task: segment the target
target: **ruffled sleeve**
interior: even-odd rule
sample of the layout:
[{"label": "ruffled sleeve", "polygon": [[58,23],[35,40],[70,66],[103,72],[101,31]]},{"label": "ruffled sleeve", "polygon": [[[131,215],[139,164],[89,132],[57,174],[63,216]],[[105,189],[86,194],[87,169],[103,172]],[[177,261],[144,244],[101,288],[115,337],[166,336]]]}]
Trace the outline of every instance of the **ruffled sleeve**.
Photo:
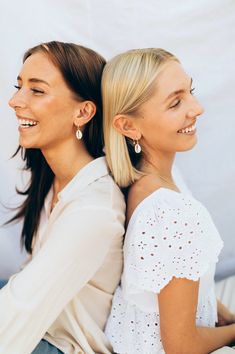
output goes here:
[{"label": "ruffled sleeve", "polygon": [[137,294],[143,292],[150,292],[159,293],[170,281],[173,277],[190,279],[196,281],[208,270],[209,266],[216,263],[223,243],[213,222],[208,212],[203,205],[189,195],[187,195],[164,189],[165,190],[155,192],[142,203],[133,215],[128,228],[124,247],[125,267],[122,281],[125,292],[131,292]]}]

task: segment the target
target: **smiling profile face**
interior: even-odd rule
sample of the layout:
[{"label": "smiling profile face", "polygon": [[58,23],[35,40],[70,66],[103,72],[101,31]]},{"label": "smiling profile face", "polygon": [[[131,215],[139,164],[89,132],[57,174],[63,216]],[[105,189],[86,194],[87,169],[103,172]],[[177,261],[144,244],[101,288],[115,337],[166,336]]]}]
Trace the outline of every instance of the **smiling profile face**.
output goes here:
[{"label": "smiling profile face", "polygon": [[[104,69],[102,79],[103,114],[104,118],[104,137],[106,149],[106,158],[111,171],[118,185],[124,187],[128,186],[141,178],[143,166],[150,161],[157,166],[161,164],[169,167],[173,161],[176,152],[190,150],[196,143],[196,118],[203,113],[203,109],[193,94],[191,78],[186,74],[177,58],[171,53],[161,48],[143,48],[130,50],[116,56],[107,63]],[[137,140],[142,150],[136,154]]]},{"label": "smiling profile face", "polygon": [[138,116],[135,120],[135,125],[141,137],[140,144],[146,151],[151,150],[172,153],[191,149],[197,143],[196,126],[197,117],[203,113],[203,109],[197,100],[193,95],[192,80],[184,71],[180,63],[175,61],[171,61],[166,64],[158,75],[156,80],[154,93],[149,100],[140,107]]},{"label": "smiling profile face", "polygon": [[74,118],[77,114],[78,102],[71,91],[66,84],[59,70],[44,53],[38,52],[28,57],[24,63],[18,77],[17,91],[10,100],[9,104],[15,111],[19,125],[19,142],[22,147],[29,148],[49,149],[56,148],[60,145],[72,139],[76,140],[74,132]]}]

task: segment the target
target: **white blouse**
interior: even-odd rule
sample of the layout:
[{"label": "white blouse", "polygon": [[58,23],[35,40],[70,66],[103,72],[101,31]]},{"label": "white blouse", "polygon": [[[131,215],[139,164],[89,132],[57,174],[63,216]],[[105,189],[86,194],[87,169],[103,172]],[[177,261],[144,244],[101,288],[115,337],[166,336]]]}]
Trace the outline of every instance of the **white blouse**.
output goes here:
[{"label": "white blouse", "polygon": [[113,293],[120,280],[122,268],[122,249],[124,229],[125,207],[123,195],[110,176],[104,157],[94,160],[81,169],[59,194],[59,201],[50,214],[52,193],[49,192],[42,210],[39,228],[34,242],[32,257],[20,272],[11,277],[7,285],[0,290],[0,354],[30,354],[43,337],[56,346],[65,354],[88,354],[99,353],[108,354],[112,353],[112,348],[104,333],[104,329],[110,310]]},{"label": "white blouse", "polygon": [[196,280],[200,279],[196,322],[198,326],[214,326],[217,319],[217,308],[214,290],[214,280],[215,264],[223,243],[205,207],[190,195],[186,193],[180,193],[164,188],[160,188],[143,200],[136,208],[130,220],[125,238],[124,251],[124,269],[121,284],[117,289],[113,299],[112,310],[106,328],[106,334],[113,346],[115,353],[124,354],[164,354],[160,333],[160,321],[158,303],[155,296],[175,277]]}]

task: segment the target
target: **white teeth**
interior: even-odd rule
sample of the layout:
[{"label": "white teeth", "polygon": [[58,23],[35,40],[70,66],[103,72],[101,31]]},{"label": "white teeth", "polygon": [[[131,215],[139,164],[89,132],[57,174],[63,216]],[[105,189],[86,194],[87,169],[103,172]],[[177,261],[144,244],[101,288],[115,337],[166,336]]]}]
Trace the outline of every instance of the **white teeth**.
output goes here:
[{"label": "white teeth", "polygon": [[24,128],[37,125],[37,122],[35,121],[23,119],[18,119],[18,122],[21,127],[26,127]]},{"label": "white teeth", "polygon": [[186,133],[186,134],[195,130],[196,128],[195,124],[193,124],[193,125],[184,129],[179,130],[178,132],[181,133]]}]

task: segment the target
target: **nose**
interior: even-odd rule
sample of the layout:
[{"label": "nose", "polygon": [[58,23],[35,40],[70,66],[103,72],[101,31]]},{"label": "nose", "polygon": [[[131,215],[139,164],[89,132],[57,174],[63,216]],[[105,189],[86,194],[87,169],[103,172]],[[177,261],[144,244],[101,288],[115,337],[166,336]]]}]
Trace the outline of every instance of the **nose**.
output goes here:
[{"label": "nose", "polygon": [[26,102],[24,96],[24,95],[20,90],[16,92],[10,99],[8,103],[10,107],[16,110],[18,108],[25,108],[26,106]]},{"label": "nose", "polygon": [[204,109],[203,107],[195,97],[196,96],[192,96],[192,101],[190,103],[189,109],[187,115],[190,118],[194,118],[201,115],[202,113],[203,115]]}]

